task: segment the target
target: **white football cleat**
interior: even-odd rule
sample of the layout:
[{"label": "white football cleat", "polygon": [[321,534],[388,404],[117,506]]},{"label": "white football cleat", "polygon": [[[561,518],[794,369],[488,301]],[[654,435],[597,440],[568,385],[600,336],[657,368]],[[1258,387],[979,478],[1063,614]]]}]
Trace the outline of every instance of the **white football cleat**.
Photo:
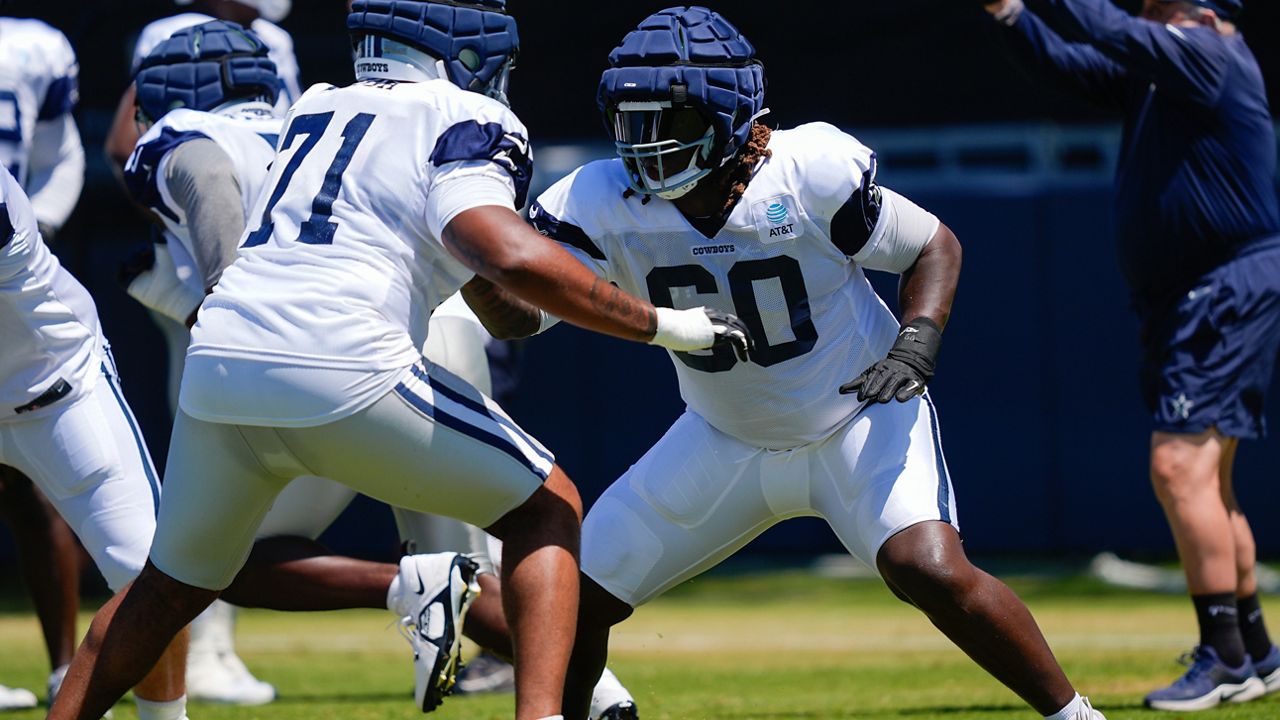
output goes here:
[{"label": "white football cleat", "polygon": [[593,692],[589,715],[592,720],[638,720],[638,710],[632,696],[609,669],[605,668]]},{"label": "white football cleat", "polygon": [[243,706],[257,706],[272,702],[276,696],[275,687],[254,677],[235,653],[233,637],[234,629],[234,607],[218,599],[192,623],[187,668],[187,694],[190,699],[205,702]]},{"label": "white football cleat", "polygon": [[18,710],[35,708],[38,704],[38,699],[34,693],[22,688],[12,688],[0,685],[0,711]]},{"label": "white football cleat", "polygon": [[480,590],[476,577],[479,565],[465,555],[449,552],[406,556],[401,559],[399,569],[399,595],[388,603],[401,616],[400,631],[409,642],[414,652],[415,686],[415,703],[425,713],[434,710],[453,689],[460,662],[461,628],[467,611]]},{"label": "white football cleat", "polygon": [[1099,711],[1093,708],[1087,697],[1081,697],[1082,702],[1078,711],[1069,720],[1106,720],[1105,716]]},{"label": "white football cleat", "polygon": [[458,675],[455,691],[459,694],[509,693],[515,690],[514,669],[511,664],[486,651],[482,651],[463,666]]}]

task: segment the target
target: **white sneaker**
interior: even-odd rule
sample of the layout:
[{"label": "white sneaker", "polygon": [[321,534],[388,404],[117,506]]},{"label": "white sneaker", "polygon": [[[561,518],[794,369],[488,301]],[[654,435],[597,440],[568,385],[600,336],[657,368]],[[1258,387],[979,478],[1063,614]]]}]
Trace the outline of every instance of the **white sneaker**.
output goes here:
[{"label": "white sneaker", "polygon": [[276,696],[275,687],[254,677],[235,653],[233,637],[234,629],[234,607],[222,601],[216,601],[192,623],[187,670],[187,691],[190,699],[206,702],[244,706],[257,706],[272,702]]},{"label": "white sneaker", "polygon": [[218,658],[239,689],[238,694],[239,699],[233,704],[244,706],[256,706],[271,703],[276,699],[277,693],[273,685],[258,679],[253,675],[234,651],[226,651],[218,654]]},{"label": "white sneaker", "polygon": [[478,565],[465,555],[454,552],[407,556],[401,559],[399,570],[399,596],[390,599],[388,604],[400,617],[400,632],[409,641],[414,653],[415,685],[415,702],[423,713],[433,711],[452,690],[460,662],[461,627],[467,611],[481,589],[476,580]]},{"label": "white sneaker", "polygon": [[1078,711],[1069,720],[1106,720],[1105,716],[1099,711],[1093,708],[1088,698],[1083,696],[1081,705]]},{"label": "white sneaker", "polygon": [[638,720],[638,710],[632,696],[609,669],[605,668],[593,692],[589,715],[592,720]]},{"label": "white sneaker", "polygon": [[511,664],[486,651],[482,651],[463,666],[460,670],[454,692],[460,694],[509,693],[515,690],[514,669]]},{"label": "white sneaker", "polygon": [[206,650],[191,650],[188,657],[186,680],[188,698],[196,701],[243,706],[254,706],[268,703],[275,699],[275,689],[267,683],[246,683],[229,670],[223,656]]},{"label": "white sneaker", "polygon": [[38,699],[34,693],[22,688],[12,688],[0,685],[0,711],[20,710],[34,708],[38,706]]}]

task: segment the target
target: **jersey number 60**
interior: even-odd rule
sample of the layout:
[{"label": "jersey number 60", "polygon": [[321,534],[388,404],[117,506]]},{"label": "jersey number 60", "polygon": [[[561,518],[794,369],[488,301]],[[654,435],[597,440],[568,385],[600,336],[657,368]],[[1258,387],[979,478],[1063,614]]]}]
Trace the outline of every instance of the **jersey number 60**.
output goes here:
[{"label": "jersey number 60", "polygon": [[[798,261],[788,255],[768,259],[739,261],[730,268],[728,277],[735,314],[745,323],[755,342],[751,360],[756,364],[767,367],[806,354],[814,348],[819,337],[811,318],[808,294]],[[715,294],[720,291],[715,276],[701,265],[683,265],[670,267],[658,267],[651,270],[646,279],[651,302],[658,306],[673,307],[672,288],[693,287],[695,294]],[[769,344],[756,294],[755,281],[779,280],[789,316],[792,340],[776,344]],[[692,369],[711,373],[729,371],[738,361],[729,346],[719,346],[709,355],[675,352],[679,360]]]}]

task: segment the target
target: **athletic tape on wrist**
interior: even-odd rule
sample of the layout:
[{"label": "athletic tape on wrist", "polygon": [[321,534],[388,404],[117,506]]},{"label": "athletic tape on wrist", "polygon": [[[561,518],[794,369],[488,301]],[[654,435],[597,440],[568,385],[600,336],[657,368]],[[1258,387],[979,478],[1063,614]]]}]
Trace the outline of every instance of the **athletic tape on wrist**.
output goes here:
[{"label": "athletic tape on wrist", "polygon": [[670,308],[656,307],[657,328],[654,338],[648,342],[676,351],[690,351],[708,348],[714,344],[715,335],[713,326],[703,307],[687,310],[675,310]]}]

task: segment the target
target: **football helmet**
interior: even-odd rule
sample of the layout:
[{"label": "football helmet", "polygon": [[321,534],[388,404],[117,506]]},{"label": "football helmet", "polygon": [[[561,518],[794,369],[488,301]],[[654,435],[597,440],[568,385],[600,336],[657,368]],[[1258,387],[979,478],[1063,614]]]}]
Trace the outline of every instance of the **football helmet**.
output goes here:
[{"label": "football helmet", "polygon": [[731,159],[749,139],[753,121],[765,113],[763,64],[756,58],[754,46],[720,14],[703,7],[674,7],[649,16],[612,51],[598,87],[598,105],[628,171],[630,185],[636,192],[674,199],[688,193],[701,179]]},{"label": "football helmet", "polygon": [[138,107],[143,119],[154,122],[172,110],[180,108],[208,111],[235,101],[259,99],[269,104],[275,103],[280,85],[275,64],[269,59],[267,47],[252,32],[233,22],[216,20],[180,30],[158,45],[141,63],[135,77]]},{"label": "football helmet", "polygon": [[356,54],[356,79],[385,79],[412,82],[444,77],[462,88],[492,97],[506,104],[508,76],[519,50],[519,39],[515,20],[505,11],[505,0],[476,0],[469,2],[457,0],[356,0],[346,22]]}]

